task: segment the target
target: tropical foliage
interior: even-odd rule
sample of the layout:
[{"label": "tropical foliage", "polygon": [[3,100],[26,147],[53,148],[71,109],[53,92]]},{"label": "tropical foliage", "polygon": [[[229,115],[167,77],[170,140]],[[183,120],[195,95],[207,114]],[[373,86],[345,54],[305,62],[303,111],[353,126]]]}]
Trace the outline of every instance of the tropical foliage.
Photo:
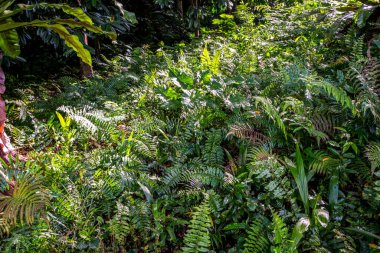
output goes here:
[{"label": "tropical foliage", "polygon": [[[378,252],[380,248],[380,115],[379,86],[380,76],[378,23],[379,5],[374,1],[227,1],[224,8],[216,8],[217,4],[204,1],[201,6],[206,15],[199,27],[201,38],[168,45],[162,42],[156,48],[145,45],[136,46],[114,57],[103,57],[104,65],[95,78],[82,81],[68,75],[55,80],[20,82],[17,77],[10,77],[13,89],[7,108],[9,122],[6,126],[19,153],[27,158],[27,162],[15,158],[1,168],[11,181],[1,182],[0,209],[0,247],[3,252],[308,252]],[[176,1],[153,1],[162,12],[176,8]],[[187,31],[193,35],[193,27]]]}]

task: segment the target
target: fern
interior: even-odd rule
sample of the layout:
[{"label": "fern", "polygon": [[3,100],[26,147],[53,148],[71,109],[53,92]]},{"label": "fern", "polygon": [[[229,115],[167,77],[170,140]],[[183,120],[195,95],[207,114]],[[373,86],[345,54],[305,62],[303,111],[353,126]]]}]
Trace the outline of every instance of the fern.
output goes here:
[{"label": "fern", "polygon": [[184,247],[182,247],[182,252],[196,253],[197,252],[209,252],[210,250],[211,243],[209,230],[212,226],[212,221],[210,216],[210,212],[209,201],[207,197],[200,206],[196,207],[194,213],[192,214],[192,218],[190,222],[189,228],[186,233],[184,239]]},{"label": "fern", "polygon": [[375,173],[376,177],[377,175],[377,180],[375,181],[373,186],[372,189],[372,190],[374,194],[374,198],[379,204],[380,202],[380,172]]},{"label": "fern", "polygon": [[379,94],[379,89],[378,80],[380,79],[380,75],[379,68],[380,64],[377,62],[369,63],[366,65],[360,62],[351,62],[349,71],[347,79],[350,81],[352,89],[355,93],[355,104],[362,114],[362,116],[366,116],[367,112],[370,112],[374,118],[378,121],[380,118],[380,109],[378,105],[380,103]]},{"label": "fern", "polygon": [[311,88],[316,87],[321,88],[330,96],[331,96],[345,108],[347,108],[351,110],[352,114],[356,115],[356,109],[351,99],[344,90],[326,81],[321,81],[313,80],[309,78],[310,79],[303,79],[309,84],[307,85]]},{"label": "fern", "polygon": [[[1,218],[0,219],[0,238],[4,237],[4,236],[9,234],[10,232],[11,227],[10,225],[5,219]],[[0,212],[0,216],[2,215]]]},{"label": "fern", "polygon": [[7,223],[14,225],[20,222],[21,224],[25,223],[29,225],[33,223],[35,218],[37,214],[41,214],[44,208],[48,201],[48,196],[46,190],[42,184],[41,178],[33,176],[28,173],[19,174],[15,182],[13,187],[10,188],[8,192],[2,193],[0,196],[0,208],[1,218]]},{"label": "fern", "polygon": [[267,235],[267,226],[269,225],[267,219],[266,219],[262,217],[255,219],[250,227],[250,228],[247,233],[247,237],[245,239],[244,249],[243,253],[260,253],[260,252],[264,253],[269,252],[270,246],[271,245]]},{"label": "fern", "polygon": [[207,46],[205,46],[200,57],[201,61],[201,63],[205,68],[210,70],[213,74],[218,74],[219,72],[220,61],[221,53],[220,51],[216,51],[216,52],[212,59],[211,59]]},{"label": "fern", "polygon": [[263,161],[273,158],[276,160],[277,160],[277,158],[276,154],[273,154],[272,149],[267,145],[262,145],[264,146],[252,147],[253,148],[249,149],[248,156],[252,161]]},{"label": "fern", "polygon": [[103,131],[108,132],[113,128],[113,124],[124,119],[124,116],[107,117],[103,111],[94,109],[90,106],[85,106],[81,109],[74,108],[67,106],[60,106],[57,110],[65,112],[67,115],[81,127],[87,131],[91,132],[93,134],[100,129]]},{"label": "fern", "polygon": [[221,146],[220,147],[222,140],[222,135],[221,130],[212,130],[207,133],[207,138],[203,154],[203,158],[206,164],[211,165],[222,165],[224,162],[224,152]]},{"label": "fern", "polygon": [[273,246],[271,250],[271,251],[276,253],[280,253],[284,252],[285,249],[287,244],[288,236],[288,229],[284,223],[282,219],[277,213],[273,213],[272,225],[273,229],[274,236],[273,241]]},{"label": "fern", "polygon": [[228,132],[227,137],[231,135],[237,137],[241,139],[246,139],[250,141],[254,144],[258,143],[261,144],[268,142],[269,138],[265,135],[261,133],[247,124],[241,124],[239,125],[233,125],[230,127],[230,131]]},{"label": "fern", "polygon": [[175,191],[181,189],[182,193],[196,191],[199,193],[211,186],[211,187],[215,187],[220,185],[224,185],[225,181],[225,175],[223,171],[219,168],[204,166],[200,159],[195,159],[184,165],[180,164],[176,164],[172,167],[167,169],[165,174],[162,179],[163,186],[159,190],[167,193]]},{"label": "fern", "polygon": [[314,172],[324,175],[331,172],[338,166],[339,166],[340,162],[339,160],[335,159],[328,155],[326,151],[320,150],[311,150],[310,148],[305,150],[305,154],[306,154],[309,161],[309,169]]},{"label": "fern", "polygon": [[255,96],[257,97],[253,97],[253,99],[255,99],[256,106],[261,105],[264,111],[267,115],[277,126],[283,133],[285,137],[286,139],[287,137],[287,132],[286,127],[280,113],[279,112],[278,108],[275,107],[272,102],[269,98]]},{"label": "fern", "polygon": [[334,134],[335,129],[333,128],[337,126],[337,120],[336,116],[332,116],[331,114],[314,114],[311,120],[316,130],[326,133]]},{"label": "fern", "polygon": [[108,223],[108,229],[115,238],[118,243],[124,246],[129,238],[133,239],[135,245],[141,245],[145,240],[140,238],[147,238],[150,232],[151,228],[151,212],[148,204],[144,201],[138,200],[134,200],[129,197],[128,199],[129,203],[123,204],[117,201],[117,209],[115,214],[112,218]]},{"label": "fern", "polygon": [[118,202],[117,205],[117,211],[116,213],[108,223],[108,229],[115,238],[118,243],[123,245],[125,241],[130,232],[131,228],[130,222],[128,216],[129,211],[127,207],[123,206],[122,204]]},{"label": "fern", "polygon": [[380,167],[380,143],[376,143],[374,142],[372,143],[371,143],[366,147],[365,152],[366,157],[368,158],[371,164],[371,167],[372,173],[378,168]]}]

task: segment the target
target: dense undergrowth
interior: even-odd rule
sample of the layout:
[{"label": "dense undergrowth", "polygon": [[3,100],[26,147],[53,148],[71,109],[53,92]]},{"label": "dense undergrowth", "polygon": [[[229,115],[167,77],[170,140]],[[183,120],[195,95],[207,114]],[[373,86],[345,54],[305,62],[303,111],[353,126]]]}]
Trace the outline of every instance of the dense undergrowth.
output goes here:
[{"label": "dense undergrowth", "polygon": [[224,15],[214,21],[215,29],[203,29],[203,39],[172,47],[164,46],[153,52],[146,48],[135,48],[120,61],[110,61],[103,76],[81,82],[66,76],[46,86],[36,84],[24,85],[13,91],[15,99],[8,101],[9,131],[15,144],[28,159],[27,163],[16,161],[4,167],[18,182],[2,198],[1,251],[9,252],[379,252],[380,162],[380,118],[378,49],[365,47],[364,36],[359,27],[360,15],[352,2],[314,1],[288,8],[259,6],[254,10],[240,5],[234,16]]}]

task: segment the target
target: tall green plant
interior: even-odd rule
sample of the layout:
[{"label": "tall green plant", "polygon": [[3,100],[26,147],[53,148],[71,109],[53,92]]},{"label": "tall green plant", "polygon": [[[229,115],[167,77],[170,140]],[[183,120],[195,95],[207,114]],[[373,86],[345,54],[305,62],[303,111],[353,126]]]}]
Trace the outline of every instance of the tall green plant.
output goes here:
[{"label": "tall green plant", "polygon": [[301,152],[298,144],[297,143],[296,148],[296,162],[295,167],[291,167],[291,172],[296,182],[300,197],[303,203],[305,211],[308,215],[309,211],[309,201],[308,184],[308,180],[305,171],[304,164]]}]

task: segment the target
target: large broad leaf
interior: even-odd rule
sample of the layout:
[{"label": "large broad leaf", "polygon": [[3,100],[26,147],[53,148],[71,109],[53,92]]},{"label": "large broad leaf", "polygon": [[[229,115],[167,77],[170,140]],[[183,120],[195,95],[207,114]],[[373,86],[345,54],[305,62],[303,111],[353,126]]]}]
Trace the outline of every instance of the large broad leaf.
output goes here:
[{"label": "large broad leaf", "polygon": [[91,25],[88,24],[80,21],[76,21],[72,19],[57,19],[52,21],[53,22],[57,24],[66,25],[72,28],[84,28],[89,31],[91,32],[104,34],[113,40],[116,40],[116,33],[114,32],[110,32],[104,31],[99,27]]},{"label": "large broad leaf", "polygon": [[1,24],[0,25],[0,32],[11,30],[21,27],[32,26],[36,26],[40,27],[46,25],[52,25],[57,24],[62,25],[66,25],[72,28],[83,28],[89,31],[96,33],[100,33],[105,34],[115,41],[116,37],[116,33],[112,32],[105,32],[98,27],[89,24],[84,22],[73,20],[75,19],[56,19],[54,20],[36,20],[29,22],[9,22]]},{"label": "large broad leaf", "polygon": [[47,24],[42,24],[38,25],[35,26],[37,26],[46,28],[50,29],[56,33],[64,40],[65,44],[71,48],[76,52],[78,57],[81,58],[82,61],[90,66],[92,66],[91,54],[90,54],[88,50],[84,48],[83,44],[79,40],[78,36],[70,34],[66,28],[62,25],[56,24],[51,25]]},{"label": "large broad leaf", "polygon": [[[35,4],[31,5],[25,4],[18,4],[16,8],[12,10],[5,10],[5,9],[1,11],[0,20],[2,20],[12,16],[26,10],[32,10],[36,8],[50,8],[59,9],[68,14],[73,16],[79,20],[81,22],[85,23],[89,25],[93,25],[93,22],[89,16],[80,8],[73,8],[66,4],[55,4],[41,3],[39,4]],[[1,5],[0,3],[0,7],[1,9]],[[9,4],[8,6],[5,7],[9,7]]]},{"label": "large broad leaf", "polygon": [[297,143],[296,150],[296,167],[291,168],[291,172],[296,182],[302,202],[303,202],[306,214],[307,213],[309,213],[309,203],[308,196],[309,198],[308,191],[308,183],[307,178],[305,172],[303,160],[300,150],[299,146]]},{"label": "large broad leaf", "polygon": [[29,10],[40,7],[45,8],[50,8],[59,9],[68,14],[73,16],[79,20],[80,21],[88,24],[93,25],[93,22],[89,16],[80,8],[73,8],[66,4],[54,4],[44,3],[41,3],[33,5],[21,4],[17,4],[18,8],[13,11],[25,10]]},{"label": "large broad leaf", "polygon": [[33,26],[37,26],[41,24],[49,24],[50,21],[36,20],[35,21],[27,22],[11,22],[1,23],[0,26],[0,32],[3,32],[13,30],[20,27]]},{"label": "large broad leaf", "polygon": [[339,188],[339,177],[336,172],[336,175],[334,175],[330,178],[329,187],[329,203],[332,207],[338,202]]},{"label": "large broad leaf", "polygon": [[17,27],[30,26],[47,28],[52,30],[60,36],[64,40],[65,44],[74,50],[77,54],[77,56],[81,58],[83,62],[91,66],[92,66],[91,56],[89,52],[84,47],[77,36],[70,34],[64,26],[60,24],[50,24],[50,21],[37,20],[30,22],[14,22],[0,25],[0,32],[11,31]]},{"label": "large broad leaf", "polygon": [[0,47],[4,54],[11,57],[17,57],[20,53],[19,38],[17,32],[14,30],[10,30],[6,31],[0,32]]}]

